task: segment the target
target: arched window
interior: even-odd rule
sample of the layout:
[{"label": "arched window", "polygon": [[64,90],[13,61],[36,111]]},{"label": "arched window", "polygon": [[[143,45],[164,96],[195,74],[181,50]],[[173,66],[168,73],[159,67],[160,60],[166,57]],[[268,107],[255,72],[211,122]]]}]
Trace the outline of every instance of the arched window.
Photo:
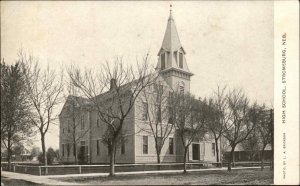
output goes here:
[{"label": "arched window", "polygon": [[179,93],[184,94],[185,85],[184,82],[180,82],[178,85],[178,89]]}]

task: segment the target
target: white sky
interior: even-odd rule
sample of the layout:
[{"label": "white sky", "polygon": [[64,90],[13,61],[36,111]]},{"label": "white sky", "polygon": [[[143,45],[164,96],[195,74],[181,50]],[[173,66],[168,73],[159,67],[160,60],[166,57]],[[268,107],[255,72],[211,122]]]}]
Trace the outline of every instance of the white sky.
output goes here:
[{"label": "white sky", "polygon": [[[226,84],[232,87],[243,88],[251,100],[273,106],[273,1],[187,1],[183,2],[159,1],[126,2],[94,1],[87,2],[81,1],[77,2],[65,1],[61,2],[55,1],[36,2],[32,1],[23,2],[19,1],[11,2],[1,1],[1,58],[5,59],[6,63],[13,63],[17,57],[17,52],[21,48],[39,58],[42,66],[50,65],[56,68],[60,68],[66,65],[75,64],[82,67],[95,68],[100,64],[117,56],[123,56],[127,63],[136,63],[135,58],[144,56],[149,49],[152,63],[156,65],[158,52],[162,42],[169,14],[169,4],[173,4],[173,14],[181,42],[187,53],[186,57],[189,68],[194,74],[191,81],[191,92],[198,96],[204,97],[208,95],[215,89],[217,84]],[[47,145],[58,149],[58,127],[53,125],[48,136]],[[39,145],[39,138],[37,138],[37,145]]]}]

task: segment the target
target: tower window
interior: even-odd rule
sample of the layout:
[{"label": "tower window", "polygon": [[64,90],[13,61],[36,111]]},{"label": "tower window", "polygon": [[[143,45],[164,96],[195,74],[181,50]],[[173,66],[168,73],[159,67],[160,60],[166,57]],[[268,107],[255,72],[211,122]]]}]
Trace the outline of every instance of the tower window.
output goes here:
[{"label": "tower window", "polygon": [[163,54],[165,53],[161,54],[161,70],[165,69],[165,54]]},{"label": "tower window", "polygon": [[184,87],[182,86],[179,87],[179,92],[182,94],[184,94]]},{"label": "tower window", "polygon": [[181,53],[179,53],[179,67],[182,68],[183,68],[183,54]]}]

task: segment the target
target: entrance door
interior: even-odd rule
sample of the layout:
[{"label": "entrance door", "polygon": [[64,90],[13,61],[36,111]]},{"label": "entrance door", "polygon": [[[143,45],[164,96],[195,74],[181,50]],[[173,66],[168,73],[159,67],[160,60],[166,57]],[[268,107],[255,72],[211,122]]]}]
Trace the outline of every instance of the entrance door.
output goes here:
[{"label": "entrance door", "polygon": [[80,146],[78,157],[80,163],[82,164],[86,164],[87,162],[88,147],[89,146]]},{"label": "entrance door", "polygon": [[200,144],[192,144],[192,159],[195,160],[200,160]]}]

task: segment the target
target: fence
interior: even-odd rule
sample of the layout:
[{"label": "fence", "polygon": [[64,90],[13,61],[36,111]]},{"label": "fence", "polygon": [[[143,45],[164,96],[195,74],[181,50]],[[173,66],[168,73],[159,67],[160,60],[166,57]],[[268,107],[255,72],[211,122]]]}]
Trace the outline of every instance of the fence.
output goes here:
[{"label": "fence", "polygon": [[[232,166],[235,167],[248,167],[261,166],[261,162],[257,161],[252,161],[254,162],[248,161],[249,162],[243,161],[239,162],[232,162]],[[264,161],[264,166],[270,166],[271,164],[271,162],[270,161],[266,161],[265,163]],[[224,162],[223,165],[224,166],[228,166],[228,162]]]},{"label": "fence", "polygon": [[[13,164],[10,165],[6,163],[1,163],[1,170],[30,174],[37,175],[55,175],[74,174],[97,173],[109,173],[109,165],[54,165],[44,166],[36,165],[36,166]],[[115,164],[115,172],[123,172],[144,171],[167,170],[179,170],[183,169],[183,163],[164,163],[160,164]],[[202,163],[186,163],[188,169],[203,169],[207,168],[211,166],[217,166],[221,163],[211,162],[204,162]]]}]

